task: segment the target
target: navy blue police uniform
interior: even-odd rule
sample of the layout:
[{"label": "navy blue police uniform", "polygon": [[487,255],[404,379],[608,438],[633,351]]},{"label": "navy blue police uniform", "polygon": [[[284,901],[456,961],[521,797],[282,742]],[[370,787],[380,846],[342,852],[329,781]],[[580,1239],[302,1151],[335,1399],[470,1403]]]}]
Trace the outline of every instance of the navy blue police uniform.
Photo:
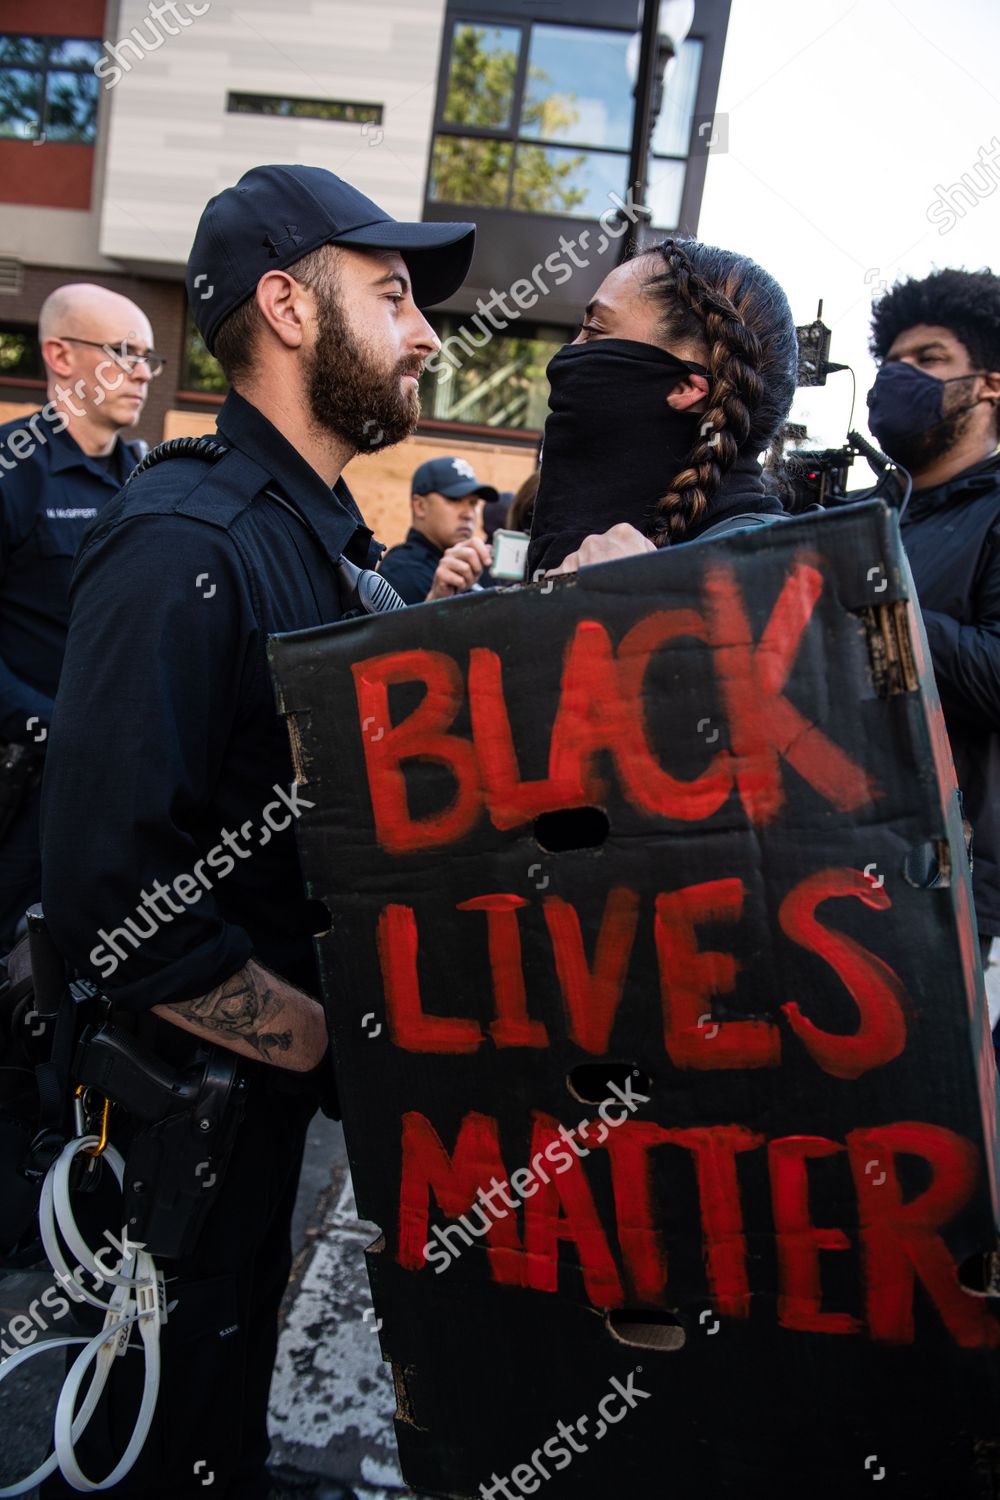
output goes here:
[{"label": "navy blue police uniform", "polygon": [[0,842],[0,952],[9,947],[26,908],[40,898],[39,779],[66,642],[71,564],[87,527],[121,487],[140,457],[139,448],[118,438],[106,458],[89,457],[65,429],[66,419],[56,410],[45,409],[0,425],[0,743],[27,747],[34,765],[22,799]]},{"label": "navy blue police uniform", "polygon": [[[444,550],[414,526],[410,528],[405,541],[387,551],[379,569],[407,605],[425,601],[431,588],[437,567],[444,555]],[[488,503],[496,502],[499,494],[494,487],[479,482],[467,460],[445,456],[426,461],[416,469],[411,484],[411,494],[416,495],[440,494],[447,500],[457,500],[474,493]],[[480,588],[494,587],[494,579],[485,568],[477,581]]]},{"label": "navy blue police uniform", "polygon": [[[70,962],[99,981],[116,1007],[132,1014],[143,1038],[176,1063],[196,1044],[188,1034],[148,1013],[151,1006],[202,996],[238,972],[251,956],[314,996],[320,993],[311,935],[329,923],[305,898],[297,856],[294,825],[309,788],[296,786],[286,727],[278,716],[266,655],[268,635],[334,622],[342,616],[337,560],[372,567],[380,551],[342,479],[332,489],[254,405],[231,391],[217,421],[223,458],[172,457],[137,475],[90,529],[74,570],[69,641],[52,725],[43,797],[43,905],[52,936]],[[146,1500],[204,1493],[201,1469],[213,1472],[213,1494],[251,1500],[287,1493],[268,1472],[267,1397],[276,1348],[277,1313],[291,1264],[290,1226],[305,1135],[327,1068],[306,1075],[241,1060],[246,1104],[225,1177],[191,1254],[166,1266],[174,1308],[164,1329],[161,1397],[152,1429],[136,1468],[111,1493]],[[188,264],[188,295],[209,349],[224,318],[251,295],[265,271],[285,268],[324,243],[368,244],[401,251],[419,302],[441,300],[465,278],[475,233],[470,225],[398,225],[348,184],[317,167],[259,167],[210,202],[203,215]],[[92,1474],[107,1473],[129,1432],[140,1378],[124,1359],[82,1444]],[[215,291],[207,302],[195,290],[204,271]],[[69,1494],[62,1482],[50,1481],[43,1494]]]},{"label": "navy blue police uniform", "polygon": [[407,605],[425,601],[431,588],[437,567],[444,555],[444,551],[415,528],[411,526],[404,541],[387,551],[380,566],[380,570]]}]

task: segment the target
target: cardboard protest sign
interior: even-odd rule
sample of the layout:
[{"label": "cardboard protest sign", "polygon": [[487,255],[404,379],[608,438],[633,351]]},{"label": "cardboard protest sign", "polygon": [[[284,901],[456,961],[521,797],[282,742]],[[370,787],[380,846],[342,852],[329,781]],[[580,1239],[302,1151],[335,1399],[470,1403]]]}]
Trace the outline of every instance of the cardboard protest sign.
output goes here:
[{"label": "cardboard protest sign", "polygon": [[938,1500],[993,1495],[1000,1468],[1000,1304],[983,1293],[982,1265],[997,1244],[997,1094],[954,773],[894,516],[873,503],[586,570],[577,576],[304,632],[272,642],[272,662],[308,809],[297,825],[308,892],[328,905],[331,925],[318,941],[358,1209],[384,1231],[369,1253],[373,1297],[398,1391],[397,1429],[403,1472],[414,1489],[449,1496],[698,1497],[906,1496]]}]

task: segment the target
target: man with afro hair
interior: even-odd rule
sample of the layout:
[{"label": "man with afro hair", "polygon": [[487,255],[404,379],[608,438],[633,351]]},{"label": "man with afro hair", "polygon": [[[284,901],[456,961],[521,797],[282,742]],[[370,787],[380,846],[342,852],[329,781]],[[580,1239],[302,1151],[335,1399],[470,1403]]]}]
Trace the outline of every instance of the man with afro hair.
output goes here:
[{"label": "man with afro hair", "polygon": [[896,283],[874,306],[870,348],[881,366],[869,398],[869,426],[882,449],[912,475],[913,491],[900,526],[917,590],[967,816],[974,830],[973,883],[981,950],[985,966],[993,937],[1000,935],[1000,454],[997,450],[1000,391],[1000,278],[989,272],[946,269]]}]

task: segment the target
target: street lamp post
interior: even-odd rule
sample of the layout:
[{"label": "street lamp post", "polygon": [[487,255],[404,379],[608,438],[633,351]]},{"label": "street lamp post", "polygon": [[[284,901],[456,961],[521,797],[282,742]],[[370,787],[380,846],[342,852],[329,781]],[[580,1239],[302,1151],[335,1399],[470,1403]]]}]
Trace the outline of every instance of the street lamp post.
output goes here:
[{"label": "street lamp post", "polygon": [[[633,213],[635,217],[633,233],[623,238],[621,260],[626,260],[641,240],[641,228],[652,222],[652,211],[644,202],[648,188],[649,157],[652,135],[662,103],[666,68],[671,59],[675,58],[692,24],[696,0],[663,0],[643,0],[639,47],[633,90],[634,108],[627,183],[632,191]],[[661,19],[665,29],[661,32]]]},{"label": "street lamp post", "polygon": [[634,88],[634,108],[627,183],[631,191],[636,219],[632,233],[623,238],[620,260],[625,261],[639,242],[641,235],[641,225],[651,223],[651,211],[644,203],[647,185],[649,147],[652,127],[652,107],[659,40],[660,0],[644,0],[638,63]]}]

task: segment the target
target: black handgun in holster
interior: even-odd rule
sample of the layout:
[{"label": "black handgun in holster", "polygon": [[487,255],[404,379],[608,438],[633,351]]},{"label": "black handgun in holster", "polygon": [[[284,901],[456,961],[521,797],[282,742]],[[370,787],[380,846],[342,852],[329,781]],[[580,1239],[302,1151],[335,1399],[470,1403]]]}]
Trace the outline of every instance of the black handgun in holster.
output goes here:
[{"label": "black handgun in holster", "polygon": [[82,1035],[72,1071],[78,1083],[99,1093],[126,1111],[134,1126],[125,1158],[123,1193],[123,1223],[130,1239],[158,1257],[177,1258],[192,1250],[205,1217],[218,1194],[244,1112],[246,1085],[236,1056],[208,1043],[198,1044],[189,1065],[179,1069],[167,1063],[115,1025],[107,1024]]}]

